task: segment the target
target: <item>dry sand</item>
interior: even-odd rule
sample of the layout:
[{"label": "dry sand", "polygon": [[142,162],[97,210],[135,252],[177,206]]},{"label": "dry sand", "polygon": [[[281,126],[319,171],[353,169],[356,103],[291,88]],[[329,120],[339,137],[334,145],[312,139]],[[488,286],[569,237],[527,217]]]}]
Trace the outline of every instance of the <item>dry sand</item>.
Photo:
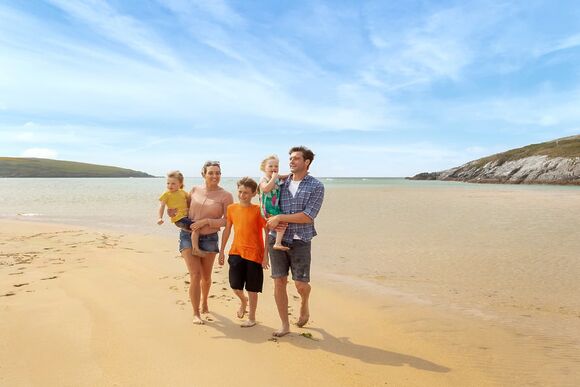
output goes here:
[{"label": "dry sand", "polygon": [[[454,252],[468,252],[468,243],[452,242],[467,234],[479,249],[488,224],[475,233],[446,200],[455,200],[461,212],[469,209],[467,195],[481,195],[476,212],[490,210],[498,203],[521,205],[510,192],[506,202],[489,193],[426,192],[413,194],[391,190],[330,191],[318,225],[320,235],[313,244],[317,261],[313,269],[312,320],[303,330],[294,326],[291,335],[272,341],[271,332],[279,326],[269,279],[259,301],[257,327],[242,329],[235,313],[238,306],[227,284],[227,271],[216,266],[206,326],[193,326],[187,292],[185,265],[177,255],[175,240],[71,226],[0,220],[0,386],[192,386],[296,386],[412,386],[577,385],[580,378],[578,340],[575,287],[566,294],[565,313],[511,311],[528,291],[506,289],[510,274],[519,290],[526,276],[499,272],[495,261],[477,264],[454,262]],[[488,290],[475,290],[491,284],[516,305],[506,309],[489,302]],[[578,245],[571,240],[557,250],[556,262],[565,262]],[[558,199],[562,210],[578,204],[578,199],[566,194]],[[291,317],[296,318],[298,304],[296,291],[290,287]],[[529,293],[538,297],[541,283],[527,282]],[[550,305],[565,293],[557,286],[558,297],[547,296],[541,300]],[[521,326],[518,314],[528,314],[534,323]],[[544,193],[524,197],[540,206]],[[444,227],[458,229],[461,235],[450,238]],[[494,243],[478,254],[493,256]],[[429,228],[426,223],[415,224],[422,217],[436,223]],[[502,245],[494,247],[511,251],[517,261],[519,254]],[[417,208],[424,195],[432,201]],[[457,293],[439,294],[452,287]],[[576,265],[563,271],[575,273]],[[529,220],[522,214],[520,224]],[[543,207],[553,208],[551,201]]]}]

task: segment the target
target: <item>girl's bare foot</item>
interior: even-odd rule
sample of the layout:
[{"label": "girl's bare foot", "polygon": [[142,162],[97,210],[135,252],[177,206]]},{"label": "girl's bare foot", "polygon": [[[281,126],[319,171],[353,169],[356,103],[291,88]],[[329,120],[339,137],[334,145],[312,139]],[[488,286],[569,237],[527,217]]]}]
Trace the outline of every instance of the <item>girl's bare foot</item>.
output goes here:
[{"label": "girl's bare foot", "polygon": [[284,251],[288,251],[289,249],[290,248],[282,245],[275,245],[277,244],[273,245],[273,249],[278,250]]},{"label": "girl's bare foot", "polygon": [[193,324],[198,325],[203,325],[204,323],[204,322],[201,318],[200,316],[194,316],[193,319]]},{"label": "girl's bare foot", "polygon": [[256,321],[252,320],[248,320],[244,322],[241,325],[242,328],[251,327],[255,326],[256,325]]}]

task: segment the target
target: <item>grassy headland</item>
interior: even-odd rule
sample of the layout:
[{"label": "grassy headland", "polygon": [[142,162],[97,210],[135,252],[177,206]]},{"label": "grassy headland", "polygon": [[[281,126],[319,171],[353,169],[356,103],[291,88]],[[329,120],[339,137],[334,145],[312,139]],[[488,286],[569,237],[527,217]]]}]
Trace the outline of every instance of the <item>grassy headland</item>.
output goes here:
[{"label": "grassy headland", "polygon": [[0,157],[0,177],[153,177],[146,173],[129,169],[69,161],[35,158]]},{"label": "grassy headland", "polygon": [[490,162],[497,162],[497,165],[501,165],[509,161],[517,160],[532,156],[548,156],[549,158],[558,157],[580,157],[580,135],[576,135],[542,143],[534,144],[515,149],[489,156],[476,160],[474,163],[476,167],[480,167]]}]

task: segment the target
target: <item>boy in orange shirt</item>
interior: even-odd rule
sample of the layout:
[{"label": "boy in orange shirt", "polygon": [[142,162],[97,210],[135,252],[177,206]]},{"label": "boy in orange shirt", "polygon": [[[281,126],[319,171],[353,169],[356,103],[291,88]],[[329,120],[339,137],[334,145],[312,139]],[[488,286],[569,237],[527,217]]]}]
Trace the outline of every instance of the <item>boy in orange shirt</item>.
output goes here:
[{"label": "boy in orange shirt", "polygon": [[[269,267],[268,249],[265,244],[267,237],[266,221],[261,215],[260,206],[251,203],[252,198],[257,194],[257,183],[249,177],[245,177],[237,182],[239,203],[230,204],[227,209],[227,223],[222,235],[222,239],[218,262],[222,266],[225,260],[224,251],[231,232],[232,226],[234,227],[234,240],[230,248],[228,261],[229,267],[229,279],[230,285],[236,295],[240,298],[241,304],[237,314],[238,318],[242,319],[245,315],[247,303],[249,298],[249,319],[240,325],[244,327],[251,327],[256,325],[255,313],[257,307],[258,293],[262,292],[263,282],[263,270]],[[244,286],[248,294],[248,298],[244,293]]]}]

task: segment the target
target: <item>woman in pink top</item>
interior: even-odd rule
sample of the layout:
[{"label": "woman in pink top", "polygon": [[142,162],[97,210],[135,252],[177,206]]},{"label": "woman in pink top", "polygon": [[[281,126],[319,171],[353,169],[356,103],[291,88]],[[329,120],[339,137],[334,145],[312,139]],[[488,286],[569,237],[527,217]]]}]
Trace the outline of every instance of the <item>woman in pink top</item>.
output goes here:
[{"label": "woman in pink top", "polygon": [[190,193],[191,201],[188,217],[195,222],[190,226],[193,231],[199,231],[199,246],[192,246],[191,234],[182,230],[180,234],[180,252],[186,263],[190,276],[189,294],[194,313],[193,324],[203,324],[200,314],[200,301],[202,313],[208,313],[208,296],[212,280],[211,277],[212,269],[216,254],[219,252],[218,241],[218,231],[227,224],[225,216],[228,205],[233,203],[233,195],[220,187],[221,171],[219,161],[209,161],[204,164],[201,175],[205,180],[205,185],[193,187]]}]

